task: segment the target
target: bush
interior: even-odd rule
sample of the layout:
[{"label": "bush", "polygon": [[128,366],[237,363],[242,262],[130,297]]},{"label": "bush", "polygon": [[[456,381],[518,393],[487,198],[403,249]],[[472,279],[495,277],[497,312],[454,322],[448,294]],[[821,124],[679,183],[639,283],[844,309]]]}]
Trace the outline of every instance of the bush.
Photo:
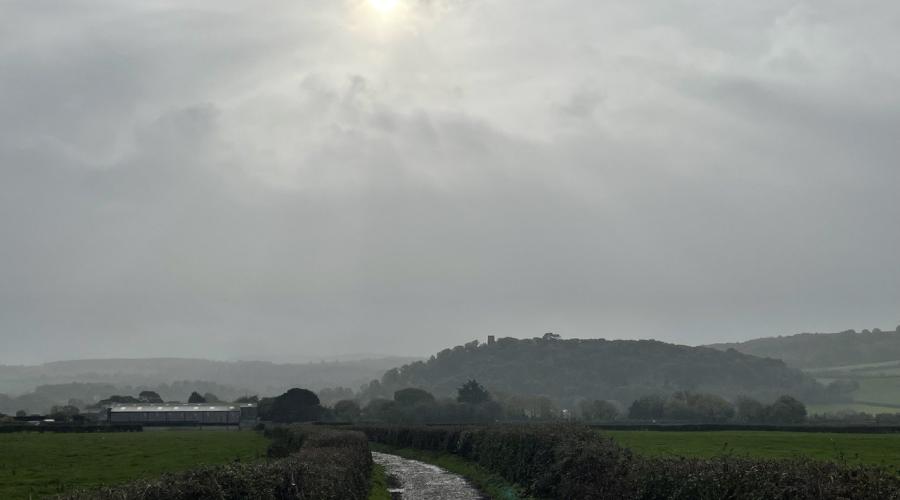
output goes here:
[{"label": "bush", "polygon": [[288,427],[273,427],[264,429],[264,436],[272,441],[267,450],[267,456],[271,458],[284,458],[300,450],[307,435],[302,432],[296,432],[292,429]]}]

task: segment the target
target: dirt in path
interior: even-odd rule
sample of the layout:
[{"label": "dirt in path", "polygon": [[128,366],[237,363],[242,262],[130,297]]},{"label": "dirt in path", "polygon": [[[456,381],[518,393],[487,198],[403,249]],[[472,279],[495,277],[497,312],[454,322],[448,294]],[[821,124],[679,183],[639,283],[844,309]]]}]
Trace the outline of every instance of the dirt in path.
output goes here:
[{"label": "dirt in path", "polygon": [[402,486],[391,493],[396,498],[404,500],[481,500],[485,498],[461,476],[449,472],[439,467],[413,460],[406,459],[395,455],[373,452],[373,458],[375,462],[385,467],[387,473],[396,477]]}]

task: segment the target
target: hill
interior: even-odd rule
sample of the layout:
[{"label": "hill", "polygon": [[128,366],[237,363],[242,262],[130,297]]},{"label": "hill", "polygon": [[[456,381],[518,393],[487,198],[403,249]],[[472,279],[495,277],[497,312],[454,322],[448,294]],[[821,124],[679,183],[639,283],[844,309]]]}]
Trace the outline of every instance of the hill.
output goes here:
[{"label": "hill", "polygon": [[808,401],[823,397],[823,387],[809,376],[779,360],[761,358],[737,352],[670,344],[651,340],[564,340],[549,335],[542,338],[526,339],[503,338],[491,344],[471,343],[442,351],[428,360],[415,362],[387,372],[381,380],[381,390],[387,392],[405,387],[420,387],[441,396],[450,395],[468,379],[476,379],[493,391],[525,395],[546,396],[568,406],[582,398],[612,399],[627,403],[643,395],[688,390],[715,393],[729,398],[741,394],[769,400],[783,394],[791,394]]},{"label": "hill", "polygon": [[804,333],[796,335],[762,338],[739,343],[726,343],[710,345],[709,347],[721,350],[733,349],[743,353],[756,356],[781,359],[792,366],[807,369],[878,363],[900,360],[900,325],[895,332],[886,332],[876,329],[872,331],[864,330],[860,333],[850,330],[838,333]]},{"label": "hill", "polygon": [[416,358],[391,357],[376,359],[293,364],[280,364],[256,361],[241,361],[229,362],[178,358],[110,359],[62,361],[30,366],[16,366],[0,365],[0,412],[10,413],[20,409],[45,412],[53,404],[64,404],[72,398],[91,403],[115,393],[136,395],[140,390],[149,389],[160,393],[164,399],[182,400],[193,391],[202,393],[211,392],[222,398],[231,399],[246,394],[277,395],[292,387],[301,386],[317,391],[327,388],[346,387],[353,389],[381,376],[386,370],[411,361]]}]

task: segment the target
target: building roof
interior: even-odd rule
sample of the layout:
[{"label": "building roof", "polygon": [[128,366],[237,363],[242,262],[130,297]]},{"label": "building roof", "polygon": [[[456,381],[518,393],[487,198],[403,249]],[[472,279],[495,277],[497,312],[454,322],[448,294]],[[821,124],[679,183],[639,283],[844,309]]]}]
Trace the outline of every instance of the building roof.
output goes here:
[{"label": "building roof", "polygon": [[111,412],[172,412],[176,411],[183,412],[203,411],[208,412],[217,412],[240,411],[241,407],[245,407],[248,405],[228,404],[211,405],[209,404],[179,404],[175,405],[171,404],[142,404],[138,405],[115,405],[110,407]]}]

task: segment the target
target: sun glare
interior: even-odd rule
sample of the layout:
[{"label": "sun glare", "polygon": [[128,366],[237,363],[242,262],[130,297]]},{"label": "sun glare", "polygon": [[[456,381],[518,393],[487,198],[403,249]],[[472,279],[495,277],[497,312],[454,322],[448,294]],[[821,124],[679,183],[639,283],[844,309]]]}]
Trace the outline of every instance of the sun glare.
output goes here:
[{"label": "sun glare", "polygon": [[394,9],[398,5],[399,0],[369,0],[370,4],[377,10],[383,12],[387,12]]}]

